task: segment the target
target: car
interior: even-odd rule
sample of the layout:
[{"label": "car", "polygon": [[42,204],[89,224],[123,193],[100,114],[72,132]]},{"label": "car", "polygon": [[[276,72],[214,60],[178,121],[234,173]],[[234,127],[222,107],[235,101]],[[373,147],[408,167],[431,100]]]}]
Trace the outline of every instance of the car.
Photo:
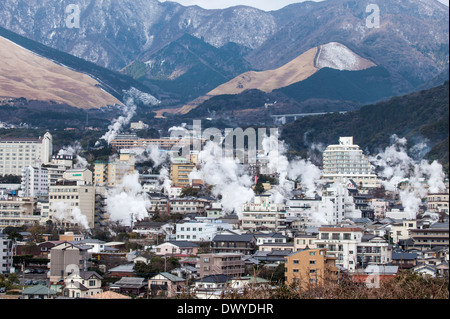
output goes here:
[{"label": "car", "polygon": [[34,271],[30,269],[25,269],[24,272],[26,274],[31,273]]},{"label": "car", "polygon": [[44,274],[46,271],[42,269],[37,269],[37,273],[40,274]]},{"label": "car", "polygon": [[0,293],[6,293],[6,288],[4,287],[0,287]]},{"label": "car", "polygon": [[23,283],[26,285],[32,285],[32,280],[27,280]]},{"label": "car", "polygon": [[38,285],[39,283],[39,281],[35,280],[33,280],[32,283],[32,285]]}]

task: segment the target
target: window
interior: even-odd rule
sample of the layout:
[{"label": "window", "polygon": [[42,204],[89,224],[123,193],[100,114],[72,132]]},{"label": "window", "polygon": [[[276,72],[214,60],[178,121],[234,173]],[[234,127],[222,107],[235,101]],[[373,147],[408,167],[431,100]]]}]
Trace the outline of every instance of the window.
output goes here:
[{"label": "window", "polygon": [[309,253],[311,255],[309,256],[314,256],[315,255],[315,251],[314,253],[313,251]]},{"label": "window", "polygon": [[316,261],[314,260],[310,260],[309,263],[311,265],[315,265],[316,263]]},{"label": "window", "polygon": [[299,260],[293,260],[293,264],[299,264]]}]

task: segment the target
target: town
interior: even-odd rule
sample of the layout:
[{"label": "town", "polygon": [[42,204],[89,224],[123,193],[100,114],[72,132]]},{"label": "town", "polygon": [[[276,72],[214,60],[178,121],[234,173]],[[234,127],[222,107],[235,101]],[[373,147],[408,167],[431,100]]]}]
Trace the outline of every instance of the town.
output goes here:
[{"label": "town", "polygon": [[[187,127],[182,128],[188,135],[155,139],[139,138],[134,132],[144,128],[144,122],[130,123],[130,132],[116,135],[109,145],[114,152],[108,161],[96,160],[91,163],[69,148],[54,152],[51,132],[36,138],[0,138],[0,176],[20,176],[20,183],[0,183],[0,299],[127,299],[146,298],[226,299],[253,290],[273,291],[281,285],[296,286],[297,290],[326,285],[333,286],[346,279],[374,290],[383,282],[407,272],[433,278],[448,278],[449,220],[449,182],[439,163],[416,162],[408,158],[396,166],[388,161],[390,152],[400,152],[406,143],[398,138],[396,147],[372,157],[363,152],[350,135],[323,149],[320,166],[299,158],[288,158],[281,142],[270,138],[262,141],[263,146],[275,142],[276,149],[259,148],[252,162],[244,147],[231,152],[242,160],[210,156],[217,146],[207,141]],[[177,151],[180,144],[184,149],[195,142],[203,144],[203,150]]]}]

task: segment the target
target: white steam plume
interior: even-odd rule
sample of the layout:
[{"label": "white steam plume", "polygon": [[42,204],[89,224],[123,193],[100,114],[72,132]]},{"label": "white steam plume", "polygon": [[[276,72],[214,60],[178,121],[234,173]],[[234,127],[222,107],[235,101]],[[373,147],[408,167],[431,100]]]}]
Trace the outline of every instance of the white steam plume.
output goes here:
[{"label": "white steam plume", "polygon": [[50,204],[50,208],[53,212],[53,217],[57,220],[62,221],[64,220],[72,223],[76,223],[82,226],[86,230],[90,230],[87,218],[81,211],[78,207],[70,207],[67,203],[63,202],[54,202]]},{"label": "white steam plume", "polygon": [[110,216],[111,221],[120,223],[125,226],[131,226],[131,222],[141,220],[146,217],[148,217],[148,211],[151,207],[151,201],[139,182],[139,172],[125,176],[122,183],[114,188],[108,191],[105,202],[107,210]]},{"label": "white steam plume", "polygon": [[88,162],[86,159],[79,155],[81,153],[82,149],[80,142],[76,141],[75,143],[69,146],[66,146],[59,151],[57,155],[69,155],[73,156],[76,160],[76,163],[74,164],[74,168],[85,168],[88,166]]},{"label": "white steam plume", "polygon": [[254,192],[251,187],[253,183],[252,177],[246,173],[242,165],[241,166],[236,159],[224,156],[222,148],[218,143],[208,141],[198,157],[200,165],[200,170],[194,169],[189,176],[189,180],[197,179],[201,179],[207,184],[213,186],[212,193],[215,197],[222,196],[221,200],[222,206],[225,212],[230,213],[234,212],[240,217],[243,204],[252,201],[254,197]]},{"label": "white steam plume", "polygon": [[[413,160],[408,154],[406,138],[400,138],[396,135],[391,136],[392,145],[388,147],[382,152],[371,158],[371,162],[380,169],[379,176],[383,178],[382,183],[388,191],[396,191],[398,184],[402,181],[408,181],[408,185],[403,190],[398,190],[400,199],[404,208],[405,212],[409,213],[409,217],[412,219],[416,218],[422,199],[429,193],[435,193],[445,191],[445,186],[444,181],[445,175],[441,165],[436,160],[431,163],[425,160]],[[413,146],[411,150],[424,149],[423,145]]]}]

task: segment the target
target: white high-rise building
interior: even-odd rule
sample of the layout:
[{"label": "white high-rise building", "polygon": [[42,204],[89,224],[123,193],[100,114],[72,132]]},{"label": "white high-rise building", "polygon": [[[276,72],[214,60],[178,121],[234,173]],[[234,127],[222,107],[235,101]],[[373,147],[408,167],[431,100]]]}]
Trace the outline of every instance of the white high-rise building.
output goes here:
[{"label": "white high-rise building", "polygon": [[27,197],[33,197],[44,196],[48,195],[49,180],[48,177],[48,170],[40,166],[36,167],[29,166],[22,169],[22,177],[21,184],[22,196]]},{"label": "white high-rise building", "polygon": [[53,150],[53,146],[52,135],[47,132],[44,136],[37,139],[21,138],[0,138],[0,176],[9,175],[13,175],[20,176],[22,173],[22,169],[29,166],[33,166],[50,163]]},{"label": "white high-rise building", "polygon": [[340,137],[338,145],[329,145],[323,153],[323,178],[336,182],[346,183],[350,178],[359,186],[370,188],[374,188],[378,186],[378,182],[377,177],[374,173],[374,168],[360,149],[358,145],[353,144],[353,137]]}]

